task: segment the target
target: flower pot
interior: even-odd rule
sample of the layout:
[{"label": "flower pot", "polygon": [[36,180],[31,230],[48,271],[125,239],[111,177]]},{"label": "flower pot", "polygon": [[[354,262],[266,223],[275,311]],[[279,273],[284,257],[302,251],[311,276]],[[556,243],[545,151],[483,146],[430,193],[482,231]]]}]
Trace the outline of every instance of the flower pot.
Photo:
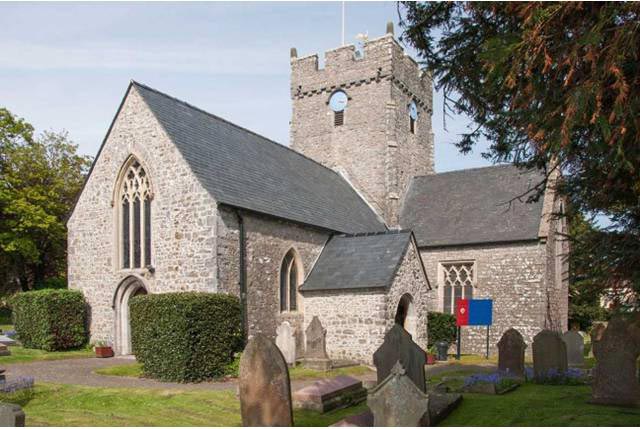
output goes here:
[{"label": "flower pot", "polygon": [[113,349],[109,346],[104,346],[100,347],[95,347],[95,349],[96,357],[101,358],[109,358],[114,356],[114,354]]},{"label": "flower pot", "polygon": [[435,354],[427,353],[427,365],[434,365],[436,361],[436,356]]}]

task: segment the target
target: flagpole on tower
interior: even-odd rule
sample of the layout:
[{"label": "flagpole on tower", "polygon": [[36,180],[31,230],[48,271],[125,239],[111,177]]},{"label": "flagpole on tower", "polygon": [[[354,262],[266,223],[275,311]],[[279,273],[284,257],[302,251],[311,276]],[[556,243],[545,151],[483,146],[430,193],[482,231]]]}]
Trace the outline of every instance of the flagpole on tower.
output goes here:
[{"label": "flagpole on tower", "polygon": [[343,0],[342,3],[342,22],[341,41],[341,46],[344,46],[345,44],[345,1]]}]

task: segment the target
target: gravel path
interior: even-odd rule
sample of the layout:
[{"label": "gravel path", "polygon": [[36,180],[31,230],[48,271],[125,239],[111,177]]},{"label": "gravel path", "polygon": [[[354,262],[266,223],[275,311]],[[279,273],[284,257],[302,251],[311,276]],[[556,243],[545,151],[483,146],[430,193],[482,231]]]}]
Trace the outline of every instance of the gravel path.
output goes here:
[{"label": "gravel path", "polygon": [[[237,381],[219,382],[185,383],[162,382],[150,379],[129,377],[99,375],[93,372],[97,369],[106,367],[132,363],[136,360],[132,357],[115,357],[105,359],[91,358],[39,361],[6,365],[6,376],[9,381],[18,377],[30,376],[35,378],[36,383],[41,382],[82,385],[94,387],[170,389],[179,390],[235,390],[237,386]],[[312,383],[315,380],[295,380],[291,383],[293,391]],[[375,373],[356,378],[367,379],[375,378]]]}]

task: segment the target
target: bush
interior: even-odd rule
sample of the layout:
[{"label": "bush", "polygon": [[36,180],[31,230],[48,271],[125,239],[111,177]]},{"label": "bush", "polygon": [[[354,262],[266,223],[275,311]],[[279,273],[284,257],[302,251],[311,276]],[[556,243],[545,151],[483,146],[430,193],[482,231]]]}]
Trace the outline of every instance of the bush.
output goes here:
[{"label": "bush", "polygon": [[430,347],[439,341],[445,341],[451,344],[456,341],[456,320],[453,315],[434,312],[428,312],[428,343]]},{"label": "bush", "polygon": [[207,380],[224,376],[228,365],[234,360],[234,354],[242,349],[243,343],[241,308],[237,298],[229,295],[189,292],[178,293],[154,294],[135,297],[131,300],[130,307],[132,346],[137,359],[142,365],[143,373],[150,377],[166,381],[193,382]]},{"label": "bush", "polygon": [[18,338],[25,347],[52,351],[67,350],[83,346],[87,340],[87,332],[86,325],[87,307],[82,293],[74,290],[42,290],[20,293],[16,294],[11,300],[14,325]]}]

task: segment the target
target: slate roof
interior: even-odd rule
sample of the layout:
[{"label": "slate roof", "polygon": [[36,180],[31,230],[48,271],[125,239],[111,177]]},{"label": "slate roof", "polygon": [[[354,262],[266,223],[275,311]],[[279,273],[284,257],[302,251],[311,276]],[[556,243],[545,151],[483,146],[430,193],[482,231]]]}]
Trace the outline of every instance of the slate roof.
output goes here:
[{"label": "slate roof", "polygon": [[542,180],[543,176],[539,171],[523,171],[512,165],[501,165],[490,167],[455,171],[413,178],[404,201],[400,217],[401,227],[413,230],[419,247],[530,240],[537,239],[542,215],[542,197],[536,203],[526,203],[526,198],[507,204],[511,199],[522,194]]},{"label": "slate roof", "polygon": [[364,288],[381,288],[390,286],[410,243],[411,237],[411,231],[390,231],[386,233],[373,234],[339,235],[335,236],[329,240],[301,288],[302,291],[338,290]]},{"label": "slate roof", "polygon": [[202,184],[217,202],[343,233],[385,231],[386,227],[369,206],[340,175],[312,160],[286,147],[174,98],[136,82],[132,82]]}]

